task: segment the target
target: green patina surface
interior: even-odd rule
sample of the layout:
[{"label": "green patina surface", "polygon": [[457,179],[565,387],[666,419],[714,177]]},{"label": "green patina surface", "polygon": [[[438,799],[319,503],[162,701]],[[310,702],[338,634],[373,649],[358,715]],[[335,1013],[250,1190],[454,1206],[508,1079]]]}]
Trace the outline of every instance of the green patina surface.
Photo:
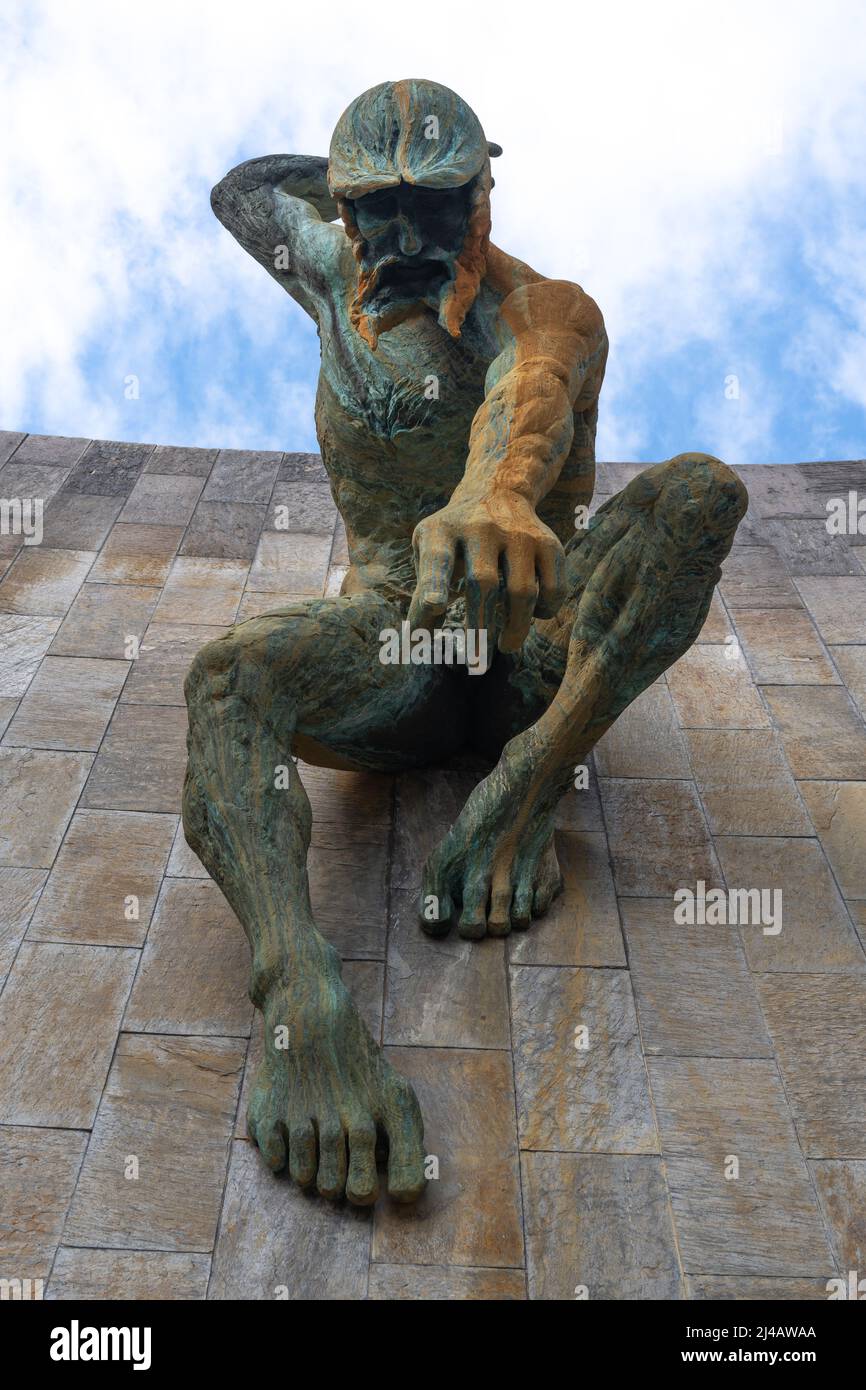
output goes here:
[{"label": "green patina surface", "polygon": [[[721,565],[746,506],[746,490],[724,463],[690,453],[652,467],[600,508],[588,527],[575,527],[575,510],[592,501],[596,418],[608,344],[600,312],[578,285],[547,279],[490,243],[490,147],[475,115],[455,94],[432,82],[387,83],[359,97],[337,124],[329,160],[286,155],[252,160],[229,173],[211,195],[216,216],[317,322],[322,349],[315,419],[322,455],[347,531],[351,564],[340,597],[302,602],[242,624],[200,652],[186,681],[190,728],[184,814],[186,836],[230,901],[251,942],[253,1000],[265,1016],[265,1056],[249,1102],[249,1129],[267,1162],[326,1195],[371,1203],[377,1194],[377,1146],[388,1145],[388,1191],[410,1201],[424,1189],[423,1127],[415,1095],[375,1046],[342,984],[339,959],[312,921],[306,871],[311,815],[291,755],[327,766],[397,772],[472,751],[491,765],[440,847],[420,869],[420,923],[432,934],[502,935],[543,914],[561,884],[552,840],[555,807],[594,744],[622,710],[693,642],[704,621]],[[457,666],[382,663],[380,635],[408,619],[413,629],[462,624],[488,636],[493,661],[480,678]]]}]

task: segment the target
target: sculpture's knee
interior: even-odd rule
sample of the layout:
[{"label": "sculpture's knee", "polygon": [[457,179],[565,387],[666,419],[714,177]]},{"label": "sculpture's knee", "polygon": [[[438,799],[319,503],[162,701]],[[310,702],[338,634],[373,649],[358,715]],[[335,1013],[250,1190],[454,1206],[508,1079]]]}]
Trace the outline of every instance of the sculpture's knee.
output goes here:
[{"label": "sculpture's knee", "polygon": [[231,630],[223,636],[205,644],[196,655],[185,680],[184,693],[191,716],[195,710],[234,696],[253,698],[262,692],[269,666],[267,632],[245,630],[253,624],[245,624]]},{"label": "sculpture's knee", "polygon": [[658,468],[659,491],[654,510],[655,518],[674,545],[714,565],[720,563],[730,548],[737,526],[748,508],[748,492],[735,472],[722,461],[706,454],[691,453],[677,456]]}]

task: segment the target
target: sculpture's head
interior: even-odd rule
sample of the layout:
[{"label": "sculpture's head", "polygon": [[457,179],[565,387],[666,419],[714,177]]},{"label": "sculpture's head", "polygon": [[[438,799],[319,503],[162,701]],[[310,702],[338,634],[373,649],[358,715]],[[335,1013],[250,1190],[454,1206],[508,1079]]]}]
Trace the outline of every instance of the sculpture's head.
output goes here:
[{"label": "sculpture's head", "polygon": [[489,146],[477,117],[468,105],[448,87],[426,80],[409,80],[376,86],[355,99],[339,119],[330,144],[328,179],[358,262],[358,279],[350,311],[353,324],[374,350],[380,333],[427,307],[435,312],[442,326],[456,339],[485,273],[490,224],[490,155],[500,153],[498,146]]}]

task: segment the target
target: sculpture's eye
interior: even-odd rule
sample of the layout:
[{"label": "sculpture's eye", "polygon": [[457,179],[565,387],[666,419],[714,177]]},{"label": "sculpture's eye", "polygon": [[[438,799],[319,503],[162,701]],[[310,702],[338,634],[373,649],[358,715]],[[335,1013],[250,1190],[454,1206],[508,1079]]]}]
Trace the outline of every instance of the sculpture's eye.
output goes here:
[{"label": "sculpture's eye", "polygon": [[388,189],[370,193],[358,200],[356,206],[356,216],[374,218],[378,220],[384,220],[395,216],[397,211],[397,197],[392,190]]}]

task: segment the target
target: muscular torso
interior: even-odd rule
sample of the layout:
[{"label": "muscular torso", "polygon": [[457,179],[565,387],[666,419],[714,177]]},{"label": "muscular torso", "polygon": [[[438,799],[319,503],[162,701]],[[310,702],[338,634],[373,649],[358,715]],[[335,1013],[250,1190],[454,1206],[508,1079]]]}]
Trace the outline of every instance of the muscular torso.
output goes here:
[{"label": "muscular torso", "polygon": [[[443,508],[463,475],[472,420],[485,396],[485,383],[490,365],[507,346],[511,337],[499,311],[508,289],[486,280],[464,324],[460,339],[454,341],[428,310],[382,334],[374,353],[349,321],[348,305],[355,265],[347,244],[334,292],[318,310],[321,359],[316,405],[317,436],[338,508],[346,524],[352,568],[345,589],[374,586],[406,598],[415,584],[411,537],[418,520]],[[596,402],[574,413],[574,443],[556,485],[539,506],[538,513],[564,543],[574,534],[574,506],[590,501],[593,489]],[[496,251],[499,261],[520,269],[520,263]]]}]

